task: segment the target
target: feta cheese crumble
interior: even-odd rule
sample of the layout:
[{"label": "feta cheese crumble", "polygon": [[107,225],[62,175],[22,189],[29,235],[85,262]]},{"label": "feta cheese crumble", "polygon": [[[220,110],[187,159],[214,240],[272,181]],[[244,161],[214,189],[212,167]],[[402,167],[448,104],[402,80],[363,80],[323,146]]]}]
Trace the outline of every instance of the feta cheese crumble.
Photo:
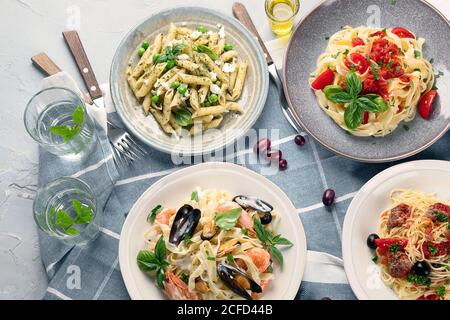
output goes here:
[{"label": "feta cheese crumble", "polygon": [[187,54],[180,54],[182,55],[178,55],[177,58],[179,60],[187,60],[189,59],[189,55]]},{"label": "feta cheese crumble", "polygon": [[225,28],[222,26],[219,31],[218,33],[220,38],[223,39],[224,39],[226,35],[225,32]]},{"label": "feta cheese crumble", "polygon": [[236,67],[236,65],[234,64],[229,63],[225,63],[222,69],[223,72],[227,73],[231,73],[235,71]]},{"label": "feta cheese crumble", "polygon": [[209,72],[210,79],[214,82],[217,81],[217,74],[213,72]]},{"label": "feta cheese crumble", "polygon": [[211,84],[210,89],[211,92],[218,95],[219,94],[221,93],[221,89],[218,85],[214,84]]},{"label": "feta cheese crumble", "polygon": [[191,37],[190,35],[191,39],[196,40],[200,37],[201,37],[202,33],[198,31],[194,31],[191,35]]}]

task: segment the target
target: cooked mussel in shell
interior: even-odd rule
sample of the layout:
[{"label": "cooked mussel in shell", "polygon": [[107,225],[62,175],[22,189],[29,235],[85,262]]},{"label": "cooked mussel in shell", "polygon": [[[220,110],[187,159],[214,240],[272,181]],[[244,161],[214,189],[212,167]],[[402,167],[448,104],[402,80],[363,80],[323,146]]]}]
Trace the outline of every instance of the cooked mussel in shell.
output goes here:
[{"label": "cooked mussel in shell", "polygon": [[174,219],[171,229],[170,233],[169,242],[176,245],[180,244],[186,236],[192,237],[198,225],[201,216],[201,212],[199,209],[195,209],[189,205],[183,205],[178,211]]},{"label": "cooked mussel in shell", "polygon": [[224,262],[220,262],[217,267],[217,272],[219,277],[230,290],[242,297],[248,300],[253,300],[251,296],[248,292],[249,291],[256,293],[262,293],[262,288],[242,270],[234,267]]},{"label": "cooked mussel in shell", "polygon": [[217,232],[217,228],[214,219],[211,219],[205,223],[201,234],[201,239],[205,241],[210,240],[215,236]]},{"label": "cooked mussel in shell", "polygon": [[237,203],[244,209],[252,209],[257,211],[260,218],[261,223],[264,225],[270,224],[272,220],[272,216],[271,212],[273,211],[273,207],[267,202],[256,197],[241,195],[234,197],[233,201]]},{"label": "cooked mussel in shell", "polygon": [[238,240],[234,239],[221,244],[218,250],[217,255],[218,258],[222,257],[232,252],[236,249],[241,246],[241,244]]}]

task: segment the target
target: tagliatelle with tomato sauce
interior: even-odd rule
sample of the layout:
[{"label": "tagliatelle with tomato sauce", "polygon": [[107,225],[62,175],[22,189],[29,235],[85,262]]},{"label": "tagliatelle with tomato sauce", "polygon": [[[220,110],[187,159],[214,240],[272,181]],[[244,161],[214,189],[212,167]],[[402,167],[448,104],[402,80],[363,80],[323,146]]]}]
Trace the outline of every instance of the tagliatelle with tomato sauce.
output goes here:
[{"label": "tagliatelle with tomato sauce", "polygon": [[[422,49],[425,42],[424,38],[419,38],[404,28],[385,29],[365,27],[354,28],[347,26],[330,38],[326,51],[318,58],[317,68],[311,76],[310,81],[311,86],[314,90],[321,108],[341,127],[355,136],[368,136],[383,137],[395,130],[402,121],[408,122],[414,120],[420,103],[420,114],[428,119],[433,99],[420,99],[430,92],[436,94],[432,89],[435,82],[435,76],[431,63],[424,58]],[[356,74],[360,83],[359,92],[348,97],[344,94],[349,92],[347,77],[352,71]],[[330,99],[329,91],[336,92],[340,87],[343,92],[345,99]],[[356,104],[356,98],[363,98]],[[380,96],[385,102],[381,100],[375,101]]]},{"label": "tagliatelle with tomato sauce", "polygon": [[378,263],[381,269],[381,278],[384,283],[393,289],[397,296],[402,299],[424,299],[429,300],[450,299],[450,231],[449,227],[450,205],[437,198],[434,194],[425,194],[417,191],[400,189],[392,191],[390,197],[392,204],[389,209],[381,214],[378,230],[379,239],[375,240],[377,247],[376,251]]}]

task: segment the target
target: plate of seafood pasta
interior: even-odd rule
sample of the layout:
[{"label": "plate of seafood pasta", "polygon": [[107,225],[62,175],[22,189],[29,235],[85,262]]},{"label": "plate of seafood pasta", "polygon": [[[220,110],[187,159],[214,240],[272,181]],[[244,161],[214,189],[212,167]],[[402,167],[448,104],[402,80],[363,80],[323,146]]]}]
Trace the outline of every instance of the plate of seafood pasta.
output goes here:
[{"label": "plate of seafood pasta", "polygon": [[181,300],[293,300],[298,292],[306,263],[306,242],[304,230],[295,208],[284,192],[267,179],[243,167],[226,163],[206,163],[180,170],[160,180],[143,193],[131,210],[122,229],[119,247],[119,259],[122,275],[131,299],[156,300],[162,299]]},{"label": "plate of seafood pasta", "polygon": [[194,155],[209,153],[232,143],[252,127],[261,113],[268,94],[269,78],[264,55],[258,43],[246,28],[233,18],[210,9],[195,7],[178,7],[162,11],[150,17],[129,32],[120,44],[113,60],[110,77],[112,98],[118,113],[126,127],[138,138],[151,147],[167,153],[178,153]]},{"label": "plate of seafood pasta", "polygon": [[360,299],[389,300],[393,299],[410,300],[450,300],[450,192],[448,188],[448,182],[450,178],[450,162],[426,160],[406,163],[392,167],[382,172],[369,181],[357,194],[349,207],[344,221],[342,245],[345,270],[350,284],[356,296]]},{"label": "plate of seafood pasta", "polygon": [[284,60],[284,85],[287,99],[295,114],[297,122],[317,141],[334,153],[363,162],[386,162],[407,158],[429,147],[447,132],[450,127],[449,96],[449,61],[446,54],[450,49],[450,28],[448,20],[438,11],[426,2],[421,0],[403,1],[371,1],[326,0],[314,9],[299,25],[292,35]]}]

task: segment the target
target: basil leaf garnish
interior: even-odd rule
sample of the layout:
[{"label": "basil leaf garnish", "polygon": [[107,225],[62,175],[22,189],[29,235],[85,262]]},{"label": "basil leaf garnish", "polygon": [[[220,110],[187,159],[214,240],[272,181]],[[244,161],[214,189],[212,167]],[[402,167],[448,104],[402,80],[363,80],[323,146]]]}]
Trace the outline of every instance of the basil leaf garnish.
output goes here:
[{"label": "basil leaf garnish", "polygon": [[371,100],[365,97],[361,97],[357,99],[357,105],[365,111],[376,113],[378,112],[378,107],[376,103],[375,103]]},{"label": "basil leaf garnish", "polygon": [[358,77],[355,72],[349,72],[346,77],[346,83],[347,89],[351,96],[354,97],[355,97],[361,93],[362,89],[362,83],[360,79]]},{"label": "basil leaf garnish", "polygon": [[363,112],[362,108],[360,108],[358,104],[355,100],[350,103],[350,104],[345,111],[344,118],[346,125],[349,129],[353,130],[361,126],[363,120],[363,116],[364,112]]},{"label": "basil leaf garnish", "polygon": [[325,87],[324,90],[323,90],[328,100],[332,101],[336,103],[347,103],[351,102],[352,98],[351,95],[344,91],[340,86],[336,85],[332,85]]},{"label": "basil leaf garnish", "polygon": [[344,117],[345,123],[348,128],[352,130],[356,129],[362,124],[364,112],[379,113],[386,112],[389,106],[383,98],[376,94],[368,94],[361,96],[359,95],[362,91],[362,83],[354,71],[347,73],[346,80],[346,90],[337,85],[331,85],[324,88],[323,91],[327,98],[329,100],[335,103],[348,104]]},{"label": "basil leaf garnish", "polygon": [[229,230],[235,227],[236,223],[240,216],[242,212],[242,208],[237,208],[222,213],[215,216],[216,225],[220,228],[225,230]]}]

